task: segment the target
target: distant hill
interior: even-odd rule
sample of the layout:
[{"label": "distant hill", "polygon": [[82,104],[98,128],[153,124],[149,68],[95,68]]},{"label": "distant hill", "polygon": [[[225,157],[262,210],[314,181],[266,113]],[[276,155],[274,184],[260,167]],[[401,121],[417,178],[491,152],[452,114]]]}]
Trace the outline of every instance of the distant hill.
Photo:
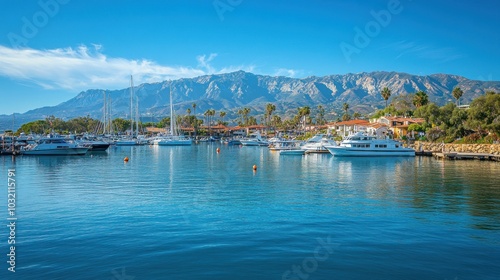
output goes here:
[{"label": "distant hill", "polygon": [[[351,108],[366,114],[383,107],[385,103],[379,92],[386,86],[392,91],[391,99],[395,96],[424,90],[431,101],[441,105],[454,100],[451,93],[454,87],[459,86],[463,91],[462,104],[466,104],[486,91],[491,90],[500,91],[500,82],[470,80],[460,76],[444,74],[421,76],[395,72],[377,72],[301,78],[278,77],[258,75],[242,71],[232,73],[200,76],[200,77],[140,85],[133,88],[139,100],[139,109],[144,121],[169,115],[169,94],[172,89],[175,110],[184,115],[187,108],[191,108],[192,102],[197,104],[196,114],[200,116],[208,109],[223,110],[228,113],[227,119],[235,118],[237,109],[243,107],[251,107],[251,115],[263,113],[266,104],[271,102],[276,105],[278,114],[295,112],[298,106],[308,106],[314,108],[321,103],[329,112],[340,112],[343,102],[348,102]],[[102,118],[103,90],[92,89],[80,93],[75,97],[58,105],[31,110],[23,114],[16,114],[15,119],[16,126],[29,121],[40,119],[50,115],[65,119],[88,115],[95,118]],[[107,91],[112,100],[112,117],[127,117],[130,111],[130,88]],[[13,116],[0,115],[0,129],[12,129]]]}]

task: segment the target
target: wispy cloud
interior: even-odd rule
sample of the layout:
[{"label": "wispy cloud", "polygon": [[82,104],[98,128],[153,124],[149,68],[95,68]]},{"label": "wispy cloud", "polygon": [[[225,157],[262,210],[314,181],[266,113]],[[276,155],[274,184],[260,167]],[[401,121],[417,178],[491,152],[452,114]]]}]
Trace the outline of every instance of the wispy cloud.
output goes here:
[{"label": "wispy cloud", "polygon": [[451,61],[459,59],[465,56],[459,53],[458,53],[452,48],[448,47],[442,48],[438,48],[431,45],[423,44],[419,44],[415,42],[407,41],[400,41],[394,43],[387,46],[387,48],[394,50],[397,54],[396,59],[406,56],[412,56],[424,59],[427,59],[442,63]]},{"label": "wispy cloud", "polygon": [[134,75],[134,80],[141,82],[157,82],[170,79],[188,78],[208,74],[224,73],[238,70],[253,71],[255,66],[229,66],[217,69],[210,64],[218,54],[202,55],[197,57],[198,67],[182,66],[171,66],[161,65],[154,61],[145,59],[137,60],[115,57],[109,57],[103,53],[101,45],[83,46],[76,48],[63,48],[47,50],[25,49],[14,49],[0,45],[0,75],[21,82],[29,82],[45,89],[55,89],[84,90],[90,88],[121,88],[130,75]]},{"label": "wispy cloud", "polygon": [[275,76],[280,76],[293,77],[291,78],[301,75],[303,71],[299,70],[283,68],[279,68],[272,74]]}]

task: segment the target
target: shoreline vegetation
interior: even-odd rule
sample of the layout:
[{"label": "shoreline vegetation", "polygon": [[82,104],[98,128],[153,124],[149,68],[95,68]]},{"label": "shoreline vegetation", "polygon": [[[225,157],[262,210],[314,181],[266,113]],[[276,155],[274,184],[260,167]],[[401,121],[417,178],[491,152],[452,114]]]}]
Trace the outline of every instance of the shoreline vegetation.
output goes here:
[{"label": "shoreline vegetation", "polygon": [[[269,135],[278,134],[305,139],[316,133],[327,131],[328,126],[339,122],[357,119],[368,119],[372,120],[385,116],[400,116],[423,119],[423,123],[412,123],[407,128],[408,134],[397,138],[409,144],[418,141],[435,143],[472,144],[491,144],[500,142],[500,93],[489,91],[474,100],[468,105],[460,105],[460,99],[463,94],[460,88],[456,88],[452,91],[457,103],[451,102],[441,107],[429,101],[427,94],[422,91],[412,94],[395,96],[388,104],[392,92],[385,87],[381,92],[382,97],[386,102],[386,107],[375,112],[370,116],[363,116],[359,113],[349,109],[349,103],[343,103],[343,115],[335,120],[327,120],[326,116],[330,114],[322,105],[312,109],[307,106],[297,108],[295,116],[285,117],[275,114],[276,106],[268,102],[264,112],[253,114],[251,108],[245,107],[237,110],[237,118],[230,121],[235,128],[242,129],[250,127],[258,127]],[[38,120],[23,124],[16,132],[5,130],[7,134],[19,135],[25,133],[46,134],[52,132],[64,134],[100,133],[107,132],[125,136],[135,124],[130,120],[117,118],[105,123],[99,120],[88,117],[79,117],[65,121],[54,116],[50,116],[43,120]],[[184,132],[194,137],[203,137],[215,135],[223,128],[228,129],[229,121],[224,120],[228,112],[207,109],[201,116],[192,114],[196,112],[197,106],[194,102],[191,109],[187,110],[185,115],[177,115],[176,121]],[[161,132],[170,125],[170,117],[166,117],[158,122],[138,122],[143,134],[149,134]],[[334,136],[341,140],[341,136],[332,131]]]}]

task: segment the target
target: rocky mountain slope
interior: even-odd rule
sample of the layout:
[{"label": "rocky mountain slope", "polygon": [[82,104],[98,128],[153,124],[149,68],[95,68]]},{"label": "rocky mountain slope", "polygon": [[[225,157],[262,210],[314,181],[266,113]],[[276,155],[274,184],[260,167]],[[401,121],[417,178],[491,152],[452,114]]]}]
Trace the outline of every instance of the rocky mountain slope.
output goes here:
[{"label": "rocky mountain slope", "polygon": [[[377,72],[326,76],[322,77],[292,78],[257,75],[240,71],[232,73],[200,76],[200,77],[148,84],[142,84],[133,88],[139,104],[139,110],[142,116],[161,117],[169,114],[169,95],[171,89],[176,112],[183,114],[195,103],[197,104],[196,114],[200,115],[208,109],[225,110],[231,118],[239,108],[250,107],[253,114],[262,113],[267,103],[272,102],[277,106],[277,113],[294,112],[298,106],[309,106],[313,108],[320,104],[331,111],[340,111],[344,102],[349,103],[350,107],[364,113],[368,113],[384,106],[385,102],[379,92],[386,86],[392,91],[391,99],[396,95],[409,94],[422,90],[428,94],[430,100],[440,105],[455,101],[451,93],[454,87],[459,86],[463,91],[462,104],[466,104],[476,97],[488,90],[500,91],[500,82],[470,80],[456,75],[440,74],[421,76],[395,72]],[[56,106],[39,108],[15,116],[19,124],[51,115],[65,119],[88,115],[100,119],[102,115],[104,90],[93,89],[82,92],[75,97]],[[119,90],[106,91],[111,100],[113,117],[127,117],[130,113],[130,87]],[[12,126],[12,116],[2,115],[0,119],[1,128]]]}]

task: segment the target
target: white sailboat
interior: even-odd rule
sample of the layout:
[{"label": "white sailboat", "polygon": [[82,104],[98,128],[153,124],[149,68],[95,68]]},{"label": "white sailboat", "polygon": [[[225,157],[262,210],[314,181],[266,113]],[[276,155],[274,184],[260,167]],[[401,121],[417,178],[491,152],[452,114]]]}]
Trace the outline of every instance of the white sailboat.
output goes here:
[{"label": "white sailboat", "polygon": [[134,137],[134,128],[133,126],[134,122],[133,118],[134,114],[133,108],[133,98],[134,94],[133,89],[133,78],[131,75],[130,99],[130,122],[131,126],[130,130],[130,134],[128,137],[124,137],[115,142],[117,146],[133,146],[138,145],[138,143]]},{"label": "white sailboat", "polygon": [[173,108],[172,93],[171,84],[170,86],[170,109],[171,113],[170,122],[170,134],[168,135],[163,139],[157,142],[158,145],[163,146],[187,146],[192,145],[192,139],[183,135],[179,135],[176,124],[174,111]]}]

